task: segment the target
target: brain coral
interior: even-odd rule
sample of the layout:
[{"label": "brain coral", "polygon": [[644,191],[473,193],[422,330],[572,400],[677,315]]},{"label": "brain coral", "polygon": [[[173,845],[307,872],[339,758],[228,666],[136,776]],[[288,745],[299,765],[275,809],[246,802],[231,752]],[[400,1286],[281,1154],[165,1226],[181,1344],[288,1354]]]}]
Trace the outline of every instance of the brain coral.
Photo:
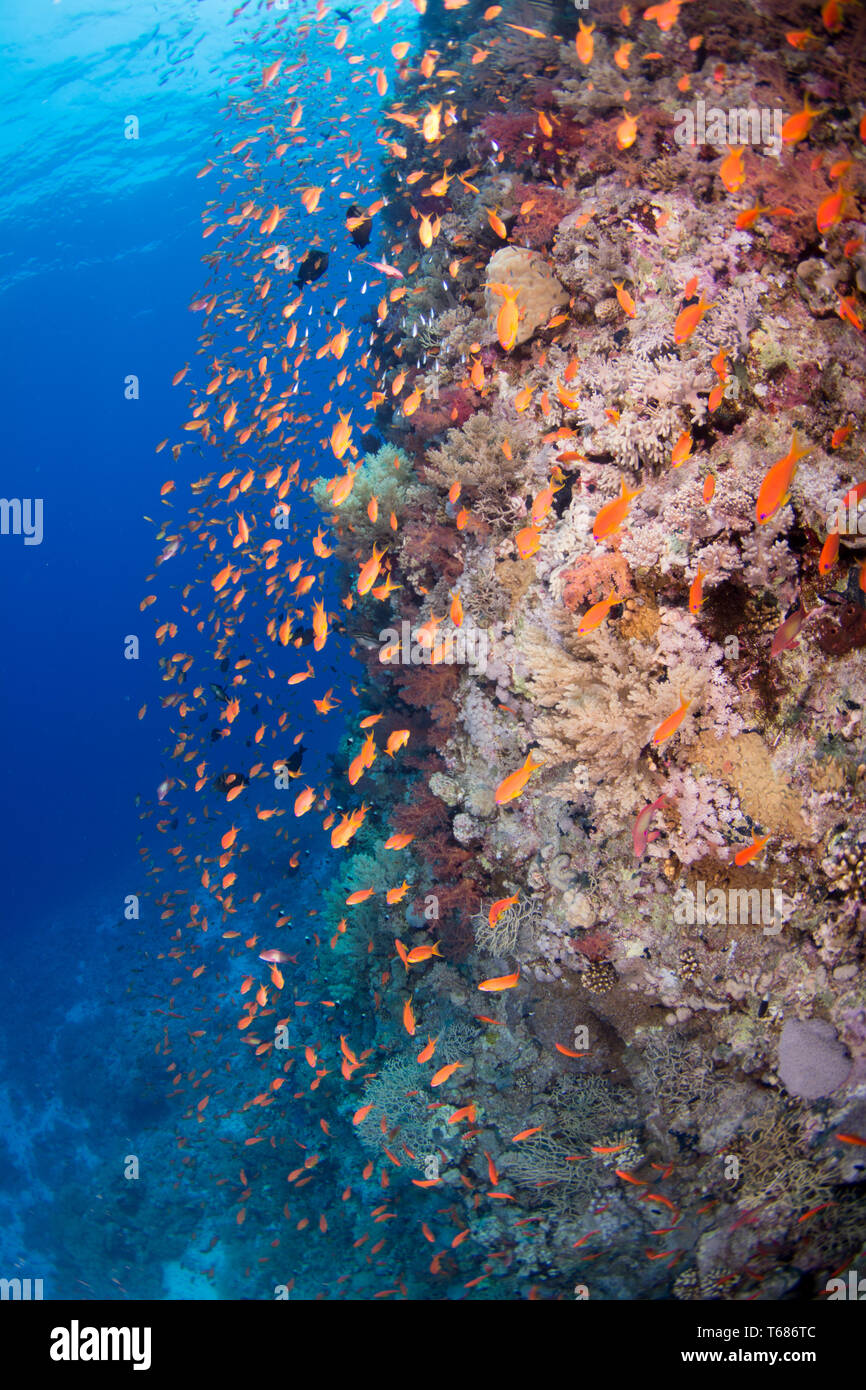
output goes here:
[{"label": "brain coral", "polygon": [[[517,301],[520,317],[515,345],[523,344],[548,320],[555,310],[567,301],[568,294],[550,270],[542,256],[533,252],[513,247],[504,247],[493,255],[487,267],[486,281],[496,283],[507,284],[517,290]],[[496,319],[503,299],[488,289],[486,293],[486,310],[491,326],[495,329]]]}]

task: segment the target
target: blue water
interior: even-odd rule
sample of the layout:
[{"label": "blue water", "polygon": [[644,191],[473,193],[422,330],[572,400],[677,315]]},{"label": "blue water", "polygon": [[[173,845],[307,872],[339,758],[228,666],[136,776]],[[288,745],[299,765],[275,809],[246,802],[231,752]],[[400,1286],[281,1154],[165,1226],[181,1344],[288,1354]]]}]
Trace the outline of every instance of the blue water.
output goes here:
[{"label": "blue water", "polygon": [[[172,1190],[182,1172],[175,1136],[179,1106],[167,1100],[166,1062],[157,1056],[171,972],[154,959],[168,946],[139,856],[142,845],[161,847],[154,829],[156,788],[173,766],[154,623],[138,606],[147,591],[160,593],[164,617],[176,616],[176,589],[193,576],[201,557],[177,556],[147,584],[161,547],[154,530],[169,510],[158,498],[163,480],[226,467],[191,446],[180,467],[157,442],[182,438],[186,388],[172,389],[171,378],[187,361],[200,388],[207,369],[196,356],[201,321],[188,308],[205,281],[202,211],[217,189],[196,178],[226,127],[226,95],[251,92],[265,62],[282,53],[287,63],[303,56],[294,32],[307,7],[268,13],[264,4],[231,7],[220,0],[152,0],[142,7],[97,0],[26,0],[0,12],[0,50],[4,73],[0,128],[0,310],[4,325],[2,494],[43,501],[42,544],[4,535],[0,549],[0,637],[5,662],[0,702],[2,737],[2,1028],[0,1272],[44,1278],[47,1297],[262,1297],[240,1271],[255,1258],[221,1199],[211,1149],[181,1201]],[[323,778],[357,674],[337,638],[317,672],[317,695],[339,684],[342,710],[306,730],[305,776]],[[319,887],[307,836],[299,828],[300,874],[275,865],[263,833],[249,853],[270,876],[264,899],[298,907],[317,902]],[[337,217],[346,213],[333,197],[315,226],[326,243],[339,235],[329,274],[333,292],[359,293],[346,280],[353,250]],[[234,1250],[216,1249],[209,1278],[191,1268],[212,1233],[223,1236],[228,1223],[238,1232]],[[352,114],[353,140],[366,141],[365,168],[374,175],[373,110]],[[331,371],[307,373],[307,388],[326,393]],[[142,894],[141,920],[123,919],[129,894]],[[369,37],[368,54],[394,40],[391,28]],[[137,1184],[122,1177],[130,1153],[142,1163]],[[318,307],[306,326],[323,341],[327,326]],[[207,647],[185,632],[184,650],[204,660]],[[140,659],[123,659],[128,636],[140,638]],[[268,1224],[280,1213],[265,1202],[257,1215]],[[137,399],[125,399],[129,376],[137,377]],[[233,1122],[238,1143],[248,1131],[240,1116]],[[132,115],[140,138],[124,139]]]},{"label": "blue water", "polygon": [[[431,656],[385,672],[375,661],[376,622],[435,625],[452,582],[465,593],[470,630],[495,580],[511,591],[514,653],[532,625],[551,635],[563,619],[551,585],[580,575],[557,566],[522,602],[493,500],[432,485],[431,453],[453,420],[487,423],[501,430],[511,388],[547,363],[559,401],[597,331],[610,354],[628,331],[574,303],[537,327],[546,337],[510,360],[505,321],[484,339],[480,307],[493,252],[523,237],[558,254],[561,209],[618,168],[624,210],[639,179],[610,112],[605,47],[659,44],[702,92],[761,48],[751,29],[734,59],[708,12],[705,55],[684,42],[701,10],[688,5],[681,32],[623,10],[598,16],[598,63],[581,76],[564,49],[551,64],[551,25],[573,42],[577,5],[514,0],[506,7],[401,0],[340,14],[323,0],[8,0],[0,13],[0,285],[2,428],[0,479],[0,806],[0,1279],[39,1279],[49,1300],[569,1299],[591,1280],[593,1300],[808,1297],[813,1272],[854,1256],[857,1198],[817,1150],[861,1143],[862,1116],[831,1109],[830,1088],[797,1113],[816,1143],[752,1125],[789,1084],[770,1060],[782,1017],[849,996],[797,993],[814,948],[792,936],[784,996],[673,1010],[664,981],[709,970],[664,927],[636,873],[668,892],[674,850],[640,864],[639,829],[608,836],[602,811],[531,757],[495,768],[497,747],[540,740],[520,665],[503,656],[486,692]],[[806,1159],[834,1200],[786,1213],[743,1210],[754,1194],[719,1186],[719,1144],[773,1168],[761,1146],[778,1146],[806,1207]],[[531,919],[507,966],[475,949],[479,905],[548,911],[557,930],[531,944]],[[607,202],[597,243],[639,260],[650,206],[617,220]],[[671,101],[671,74],[643,80],[642,140],[658,152]],[[310,495],[314,479],[336,477],[374,454],[351,504],[332,517]],[[696,180],[668,190],[680,231],[707,218],[706,159],[695,151]],[[547,391],[525,417],[541,437],[525,486],[541,482],[541,446],[577,433],[550,429]],[[590,480],[554,469],[546,506],[597,487],[595,455]],[[719,234],[734,239],[717,290],[749,252],[720,193]],[[373,537],[400,597],[363,589]],[[345,223],[352,202],[373,210],[370,246],[359,251]],[[328,271],[299,290],[291,276],[312,249],[328,251]],[[759,364],[770,421],[792,384]],[[545,500],[506,478],[511,518]],[[647,202],[660,213],[665,173],[653,164]],[[685,287],[702,252],[670,255]],[[314,601],[328,613],[328,642],[313,645]],[[349,769],[369,737],[378,755],[359,778]],[[350,811],[363,821],[350,847],[337,843]],[[379,511],[358,499],[376,467]],[[717,460],[735,426],[720,406]],[[445,950],[401,961],[409,942]],[[288,761],[297,777],[279,790],[273,772]],[[597,926],[577,941],[584,900]],[[812,155],[783,151],[794,177]],[[724,853],[745,832],[735,809]],[[418,314],[470,313],[441,326]],[[405,448],[395,491],[390,453]],[[534,768],[533,800],[515,803]],[[337,412],[354,434],[341,450]],[[284,485],[288,529],[274,513]],[[557,461],[588,461],[569,444]]]}]

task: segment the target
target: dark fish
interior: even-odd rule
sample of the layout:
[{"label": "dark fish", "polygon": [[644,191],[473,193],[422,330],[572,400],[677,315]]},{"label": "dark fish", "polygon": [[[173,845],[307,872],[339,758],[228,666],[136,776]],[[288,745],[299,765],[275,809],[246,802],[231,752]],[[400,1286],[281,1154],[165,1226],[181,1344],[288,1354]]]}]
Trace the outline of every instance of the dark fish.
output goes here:
[{"label": "dark fish", "polygon": [[364,218],[362,222],[352,228],[350,234],[355,245],[361,248],[366,247],[370,239],[372,228],[372,219],[364,216],[363,210],[356,203],[352,203],[347,211],[346,220]]},{"label": "dark fish", "polygon": [[352,21],[352,11],[339,8],[335,8],[335,13],[343,22],[348,23]]},{"label": "dark fish", "polygon": [[302,286],[306,283],[312,282],[320,278],[328,268],[329,258],[329,253],[311,249],[307,251],[298,266],[298,272],[294,282],[298,286]]},{"label": "dark fish", "polygon": [[279,766],[285,767],[290,776],[295,776],[299,775],[301,769],[304,752],[306,751],[304,746],[300,745],[287,759],[281,760]]},{"label": "dark fish", "polygon": [[245,786],[249,785],[249,781],[243,774],[237,773],[221,773],[214,780],[214,785],[218,790],[226,793],[234,787],[240,785]]},{"label": "dark fish", "polygon": [[551,506],[555,515],[561,519],[567,509],[571,504],[574,486],[579,479],[579,474],[571,473],[566,475],[564,484],[560,487],[554,495]]},{"label": "dark fish", "polygon": [[228,704],[230,699],[223,687],[214,683],[210,683],[210,688],[215,697],[223,703]]}]

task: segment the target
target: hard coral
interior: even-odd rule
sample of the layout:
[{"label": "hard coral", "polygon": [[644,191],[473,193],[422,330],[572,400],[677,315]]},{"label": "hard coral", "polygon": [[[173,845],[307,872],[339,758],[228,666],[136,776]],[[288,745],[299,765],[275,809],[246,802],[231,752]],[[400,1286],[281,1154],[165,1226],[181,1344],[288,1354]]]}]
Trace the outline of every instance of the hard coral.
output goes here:
[{"label": "hard coral", "polygon": [[[504,247],[495,253],[488,264],[485,279],[489,282],[505,284],[517,291],[517,303],[520,316],[515,345],[519,346],[529,340],[568,299],[567,293],[548,267],[542,256],[534,252],[514,247]],[[495,328],[499,310],[503,302],[502,297],[486,289],[486,309],[491,328]]]}]

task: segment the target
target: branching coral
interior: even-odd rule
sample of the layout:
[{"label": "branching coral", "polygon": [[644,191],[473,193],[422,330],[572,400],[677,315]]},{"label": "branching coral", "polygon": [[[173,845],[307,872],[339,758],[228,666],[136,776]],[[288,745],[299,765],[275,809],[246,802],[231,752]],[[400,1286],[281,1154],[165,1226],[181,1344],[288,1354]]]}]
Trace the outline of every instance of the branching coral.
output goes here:
[{"label": "branching coral", "polygon": [[827,1162],[814,1159],[808,1152],[803,1131],[803,1118],[796,1109],[775,1102],[732,1142],[729,1151],[739,1157],[740,1175],[735,1191],[738,1199],[745,1206],[772,1207],[788,1215],[803,1211],[828,1199],[832,1192],[832,1172]]},{"label": "branching coral", "polygon": [[399,1162],[423,1172],[429,1156],[435,1154],[449,1135],[436,1113],[428,1108],[429,1070],[410,1057],[397,1055],[388,1059],[377,1076],[366,1083],[361,1104],[372,1108],[357,1129],[361,1142],[376,1153],[397,1149]]},{"label": "branching coral", "polygon": [[[480,413],[470,418],[460,429],[450,429],[441,447],[429,451],[425,459],[425,479],[445,492],[458,480],[470,500],[474,511],[488,521],[512,522],[520,513],[523,494],[530,481],[530,432],[526,425],[513,421],[509,423],[493,414]],[[502,447],[506,438],[510,446],[507,454]]]},{"label": "branching coral", "polygon": [[693,741],[702,704],[714,725],[712,688],[720,652],[705,649],[702,665],[665,649],[662,629],[651,644],[621,641],[609,632],[596,632],[555,647],[539,630],[528,629],[520,638],[522,656],[529,674],[525,682],[538,711],[532,721],[532,733],[549,767],[577,763],[595,790],[597,807],[604,808],[606,826],[624,828],[646,801],[651,799],[650,769],[642,756],[654,729],[676,708],[679,695],[695,700],[695,716],[690,726],[683,725],[681,736],[687,744]]},{"label": "branching coral", "polygon": [[[389,525],[389,517],[392,511],[402,511],[409,504],[420,501],[424,492],[415,479],[412,465],[405,453],[391,445],[385,445],[374,454],[365,456],[356,474],[350,494],[338,508],[333,508],[325,479],[318,479],[313,488],[314,500],[324,512],[337,515],[340,523],[351,529],[354,542],[359,543],[394,538]],[[378,515],[375,523],[369,519],[367,507],[374,496],[378,499]]]},{"label": "branching coral", "polygon": [[542,913],[542,905],[540,899],[527,899],[512,905],[500,913],[492,927],[489,921],[489,909],[483,906],[473,919],[476,943],[479,950],[493,956],[502,957],[514,954],[523,932],[532,940]]}]

